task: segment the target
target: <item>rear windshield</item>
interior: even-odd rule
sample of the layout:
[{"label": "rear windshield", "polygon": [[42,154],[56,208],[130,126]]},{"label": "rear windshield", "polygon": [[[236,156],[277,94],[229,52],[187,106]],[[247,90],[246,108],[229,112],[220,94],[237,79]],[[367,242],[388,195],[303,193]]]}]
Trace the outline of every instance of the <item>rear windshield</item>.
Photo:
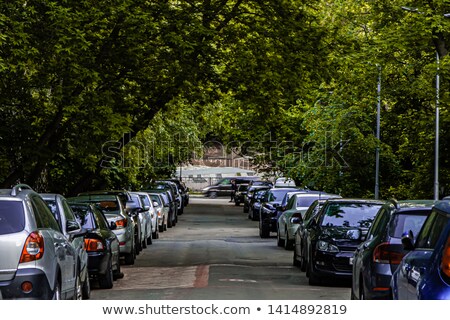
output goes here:
[{"label": "rear windshield", "polygon": [[77,220],[81,225],[83,229],[91,230],[93,229],[97,229],[97,225],[94,217],[92,212],[88,206],[79,206],[70,204],[71,208],[74,213]]},{"label": "rear windshield", "polygon": [[23,230],[25,226],[25,220],[24,211],[23,207],[22,202],[16,201],[0,201],[0,235],[9,234],[19,232]]},{"label": "rear windshield", "polygon": [[356,203],[331,203],[324,209],[326,210],[323,217],[322,226],[333,227],[333,226],[352,227],[365,228],[369,228],[381,206],[381,205],[372,204]]},{"label": "rear windshield", "polygon": [[152,200],[153,201],[157,202],[160,207],[162,205],[161,200],[157,195],[150,195],[150,196]]},{"label": "rear windshield", "polygon": [[417,236],[427,217],[431,210],[430,211],[416,212],[412,215],[413,214],[399,214],[395,216],[390,225],[390,237],[400,238],[406,233],[407,233],[411,230],[414,236]]}]

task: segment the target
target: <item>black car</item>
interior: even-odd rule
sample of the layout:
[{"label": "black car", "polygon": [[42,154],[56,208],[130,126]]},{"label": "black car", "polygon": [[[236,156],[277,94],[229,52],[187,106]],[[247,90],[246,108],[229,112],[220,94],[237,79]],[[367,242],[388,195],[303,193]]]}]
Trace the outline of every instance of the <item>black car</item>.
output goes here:
[{"label": "black car", "polygon": [[238,184],[237,187],[236,194],[235,192],[234,199],[235,205],[238,206],[241,204],[239,203],[243,203],[248,190],[248,184]]},{"label": "black car", "polygon": [[391,299],[390,286],[392,275],[400,263],[403,257],[408,252],[403,249],[401,238],[404,234],[408,234],[411,232],[414,236],[418,234],[427,217],[431,212],[435,202],[431,200],[398,201],[390,200],[383,205],[376,217],[368,233],[367,240],[358,247],[353,258],[353,271],[351,297],[353,299]]},{"label": "black car", "polygon": [[249,209],[248,218],[254,221],[259,221],[259,217],[262,204],[262,202],[265,198],[265,194],[270,190],[270,188],[268,189],[263,189],[255,191],[250,201],[249,205]]},{"label": "black car", "polygon": [[233,190],[232,181],[233,179],[237,185],[242,184],[248,184],[254,180],[260,180],[260,177],[256,176],[237,176],[235,177],[228,177],[222,179],[216,183],[206,187],[202,189],[202,193],[203,193],[205,197],[214,198],[221,196],[231,196]]},{"label": "black car", "polygon": [[277,220],[278,216],[281,211],[281,203],[284,197],[288,192],[294,192],[300,190],[296,188],[272,188],[266,193],[261,206],[259,216],[259,233],[261,238],[267,238],[270,236],[270,232],[277,232]]},{"label": "black car", "polygon": [[354,253],[359,244],[362,242],[378,211],[384,203],[384,201],[361,199],[329,199],[325,203],[316,217],[311,222],[308,231],[308,235],[306,239],[304,256],[306,260],[306,274],[309,279],[309,285],[319,284],[327,278],[334,279],[338,278],[350,280],[352,275],[352,262]]},{"label": "black car", "polygon": [[[266,185],[259,185],[253,186],[249,184],[248,189],[245,195],[244,194],[243,207],[243,212],[245,213],[249,213],[249,212],[252,207],[257,191],[267,190],[271,188],[270,186]],[[249,217],[250,219],[250,214]]]},{"label": "black car", "polygon": [[311,224],[312,224],[312,220],[316,217],[323,205],[326,201],[326,199],[321,199],[313,202],[310,206],[301,220],[297,229],[294,235],[294,242],[293,265],[299,267],[300,267],[301,271],[306,271],[305,252],[304,246],[308,234],[308,230]]},{"label": "black car", "polygon": [[117,236],[111,231],[117,227],[113,221],[109,224],[103,213],[93,204],[73,203],[69,203],[72,210],[83,229],[87,230],[85,237],[85,245],[88,256],[88,266],[89,274],[92,279],[97,279],[100,287],[106,289],[113,287],[113,280],[123,277],[120,266],[119,242]]}]

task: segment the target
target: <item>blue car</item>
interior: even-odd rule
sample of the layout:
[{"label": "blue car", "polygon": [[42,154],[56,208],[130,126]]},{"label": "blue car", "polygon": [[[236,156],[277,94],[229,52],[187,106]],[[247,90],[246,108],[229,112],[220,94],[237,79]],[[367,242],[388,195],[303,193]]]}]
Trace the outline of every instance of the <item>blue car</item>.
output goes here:
[{"label": "blue car", "polygon": [[393,299],[412,300],[450,300],[450,201],[437,201],[430,215],[426,220],[414,244],[412,235],[405,236],[402,240],[405,249],[410,251],[402,260],[398,268],[393,274],[391,284]]}]

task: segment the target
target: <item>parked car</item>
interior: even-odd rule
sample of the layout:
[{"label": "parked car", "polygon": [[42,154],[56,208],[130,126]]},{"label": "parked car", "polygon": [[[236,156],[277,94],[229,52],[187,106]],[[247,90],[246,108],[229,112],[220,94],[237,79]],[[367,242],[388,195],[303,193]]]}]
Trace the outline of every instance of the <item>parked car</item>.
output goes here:
[{"label": "parked car", "polygon": [[296,184],[294,180],[290,178],[282,177],[275,179],[274,187],[277,188],[295,187],[296,187]]},{"label": "parked car", "polygon": [[88,268],[88,256],[84,244],[84,237],[78,237],[72,238],[70,235],[70,230],[81,230],[82,226],[80,225],[65,198],[59,194],[40,194],[43,199],[49,207],[51,212],[57,221],[63,233],[69,240],[76,252],[76,263],[78,271],[78,277],[77,281],[81,281],[81,292],[76,294],[81,294],[83,299],[89,299],[91,290],[90,286]]},{"label": "parked car", "polygon": [[320,199],[313,202],[305,213],[300,222],[294,235],[294,244],[293,265],[299,267],[300,267],[301,271],[306,271],[305,245],[309,230],[313,220],[318,214],[323,205],[326,201],[326,199]]},{"label": "parked car", "polygon": [[378,211],[384,203],[383,201],[362,199],[328,199],[321,209],[320,213],[311,221],[305,245],[306,271],[306,275],[309,279],[309,285],[320,284],[323,280],[332,279],[351,279],[353,258],[354,253],[358,245],[362,242]]},{"label": "parked car", "polygon": [[156,193],[149,193],[150,198],[153,203],[154,209],[156,210],[158,217],[158,231],[161,233],[167,230],[167,222],[169,218],[169,204],[165,202],[163,197],[162,194]]},{"label": "parked car", "polygon": [[277,232],[277,222],[278,212],[281,211],[281,203],[286,193],[300,190],[296,188],[271,188],[265,195],[260,209],[259,218],[259,233],[261,238],[267,238],[270,236],[270,232]]},{"label": "parked car", "polygon": [[187,188],[185,184],[180,179],[174,178],[169,178],[171,179],[166,179],[166,181],[170,181],[176,183],[181,194],[183,201],[184,206],[186,207],[189,203],[190,197],[189,192],[189,188]]},{"label": "parked car", "polygon": [[156,188],[158,187],[153,186],[149,186],[148,189],[140,190],[142,191],[153,194],[159,194],[161,195],[163,199],[165,204],[164,205],[168,210],[168,218],[166,221],[167,225],[167,229],[168,228],[176,227],[175,226],[177,222],[177,205],[172,195],[171,191],[164,187]]},{"label": "parked car", "polygon": [[393,273],[391,283],[391,291],[394,299],[421,300],[450,300],[450,201],[446,200],[442,201],[437,201],[430,214],[421,229],[414,244],[414,236],[410,233],[403,237],[402,241],[405,250],[410,251],[403,258],[395,272]]},{"label": "parked car", "polygon": [[227,177],[220,180],[216,183],[206,187],[202,189],[203,195],[210,198],[215,198],[221,196],[226,196],[230,197],[232,192],[232,185],[231,181],[234,180],[237,185],[242,184],[247,184],[253,180],[260,180],[260,177],[256,176],[237,176],[235,177]]},{"label": "parked car", "polygon": [[[247,192],[244,196],[243,205],[243,212],[248,214],[250,210],[254,201],[254,197],[256,192],[262,190],[267,190],[271,188],[271,186],[265,185],[257,185],[253,186],[249,184],[249,186]],[[249,217],[250,219],[250,214]]]},{"label": "parked car", "polygon": [[238,184],[237,187],[236,194],[235,192],[234,199],[235,205],[238,206],[242,203],[244,202],[246,194],[247,194],[248,186],[248,184]]},{"label": "parked car", "polygon": [[100,288],[105,289],[113,288],[113,281],[122,277],[120,262],[120,256],[119,241],[113,230],[118,226],[113,222],[108,223],[105,216],[94,204],[84,203],[69,203],[70,206],[79,222],[87,232],[84,240],[86,249],[88,254],[88,267],[90,276],[92,280],[97,280]]},{"label": "parked car", "polygon": [[435,201],[428,200],[418,201],[400,201],[390,200],[385,203],[378,213],[367,235],[367,240],[360,245],[356,250],[353,260],[351,299],[391,299],[390,285],[392,274],[397,268],[406,252],[403,248],[401,241],[402,236],[406,233],[411,232],[417,235],[430,212]]},{"label": "parked car", "polygon": [[277,245],[288,250],[292,249],[295,239],[295,233],[310,205],[316,200],[332,198],[342,198],[338,195],[325,193],[326,192],[312,191],[299,191],[291,193],[287,193],[284,197],[289,199],[287,204],[282,206],[282,212],[277,221]]},{"label": "parked car", "polygon": [[155,207],[154,202],[151,198],[150,194],[146,192],[138,192],[139,196],[140,196],[144,203],[144,205],[149,207],[149,211],[151,222],[151,230],[152,238],[155,239],[159,239],[159,220],[162,218],[160,214],[159,216]]},{"label": "parked car", "polygon": [[138,229],[135,226],[134,220],[130,217],[130,213],[126,212],[122,201],[117,194],[99,193],[93,192],[91,193],[82,194],[76,197],[66,199],[71,203],[75,202],[90,203],[96,204],[98,209],[104,213],[109,223],[112,222],[116,223],[117,228],[113,230],[119,240],[120,250],[120,256],[124,258],[125,264],[133,265],[137,256],[135,243]]},{"label": "parked car", "polygon": [[152,218],[153,220],[155,215],[154,212],[153,207],[149,202],[148,196],[146,193],[130,192],[131,197],[133,204],[129,203],[128,207],[132,212],[132,214],[137,216],[138,220],[140,233],[139,239],[140,243],[140,248],[141,250],[145,248],[153,243],[153,235]]},{"label": "parked car", "polygon": [[154,183],[158,189],[162,187],[170,189],[172,193],[174,200],[176,204],[176,216],[181,215],[184,213],[184,201],[182,197],[181,191],[179,190],[178,185],[174,182],[167,180],[159,180]]},{"label": "parked car", "polygon": [[266,194],[270,189],[263,189],[255,192],[249,205],[250,206],[248,218],[254,221],[259,221],[260,213],[262,204]]},{"label": "parked car", "polygon": [[[0,289],[3,299],[75,299],[80,297],[81,283],[78,279],[77,266],[77,253],[72,245],[63,233],[59,225],[41,196],[26,185],[20,184],[10,189],[0,189]],[[70,238],[83,237],[86,233],[79,229],[78,225],[73,224],[67,230]]]}]

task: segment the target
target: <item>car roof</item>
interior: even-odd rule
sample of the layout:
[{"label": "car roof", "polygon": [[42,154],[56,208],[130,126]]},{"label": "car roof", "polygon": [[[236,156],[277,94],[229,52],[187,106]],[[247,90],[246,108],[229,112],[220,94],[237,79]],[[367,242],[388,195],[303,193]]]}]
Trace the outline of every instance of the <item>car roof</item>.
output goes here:
[{"label": "car roof", "polygon": [[409,211],[416,210],[431,209],[434,205],[437,202],[433,200],[399,200],[401,201],[397,201],[398,206],[397,207],[398,210],[402,211],[406,210]]},{"label": "car roof", "polygon": [[327,202],[332,203],[358,203],[377,204],[381,204],[381,205],[385,203],[385,201],[381,200],[370,199],[350,198],[330,198],[332,199],[327,199]]}]

